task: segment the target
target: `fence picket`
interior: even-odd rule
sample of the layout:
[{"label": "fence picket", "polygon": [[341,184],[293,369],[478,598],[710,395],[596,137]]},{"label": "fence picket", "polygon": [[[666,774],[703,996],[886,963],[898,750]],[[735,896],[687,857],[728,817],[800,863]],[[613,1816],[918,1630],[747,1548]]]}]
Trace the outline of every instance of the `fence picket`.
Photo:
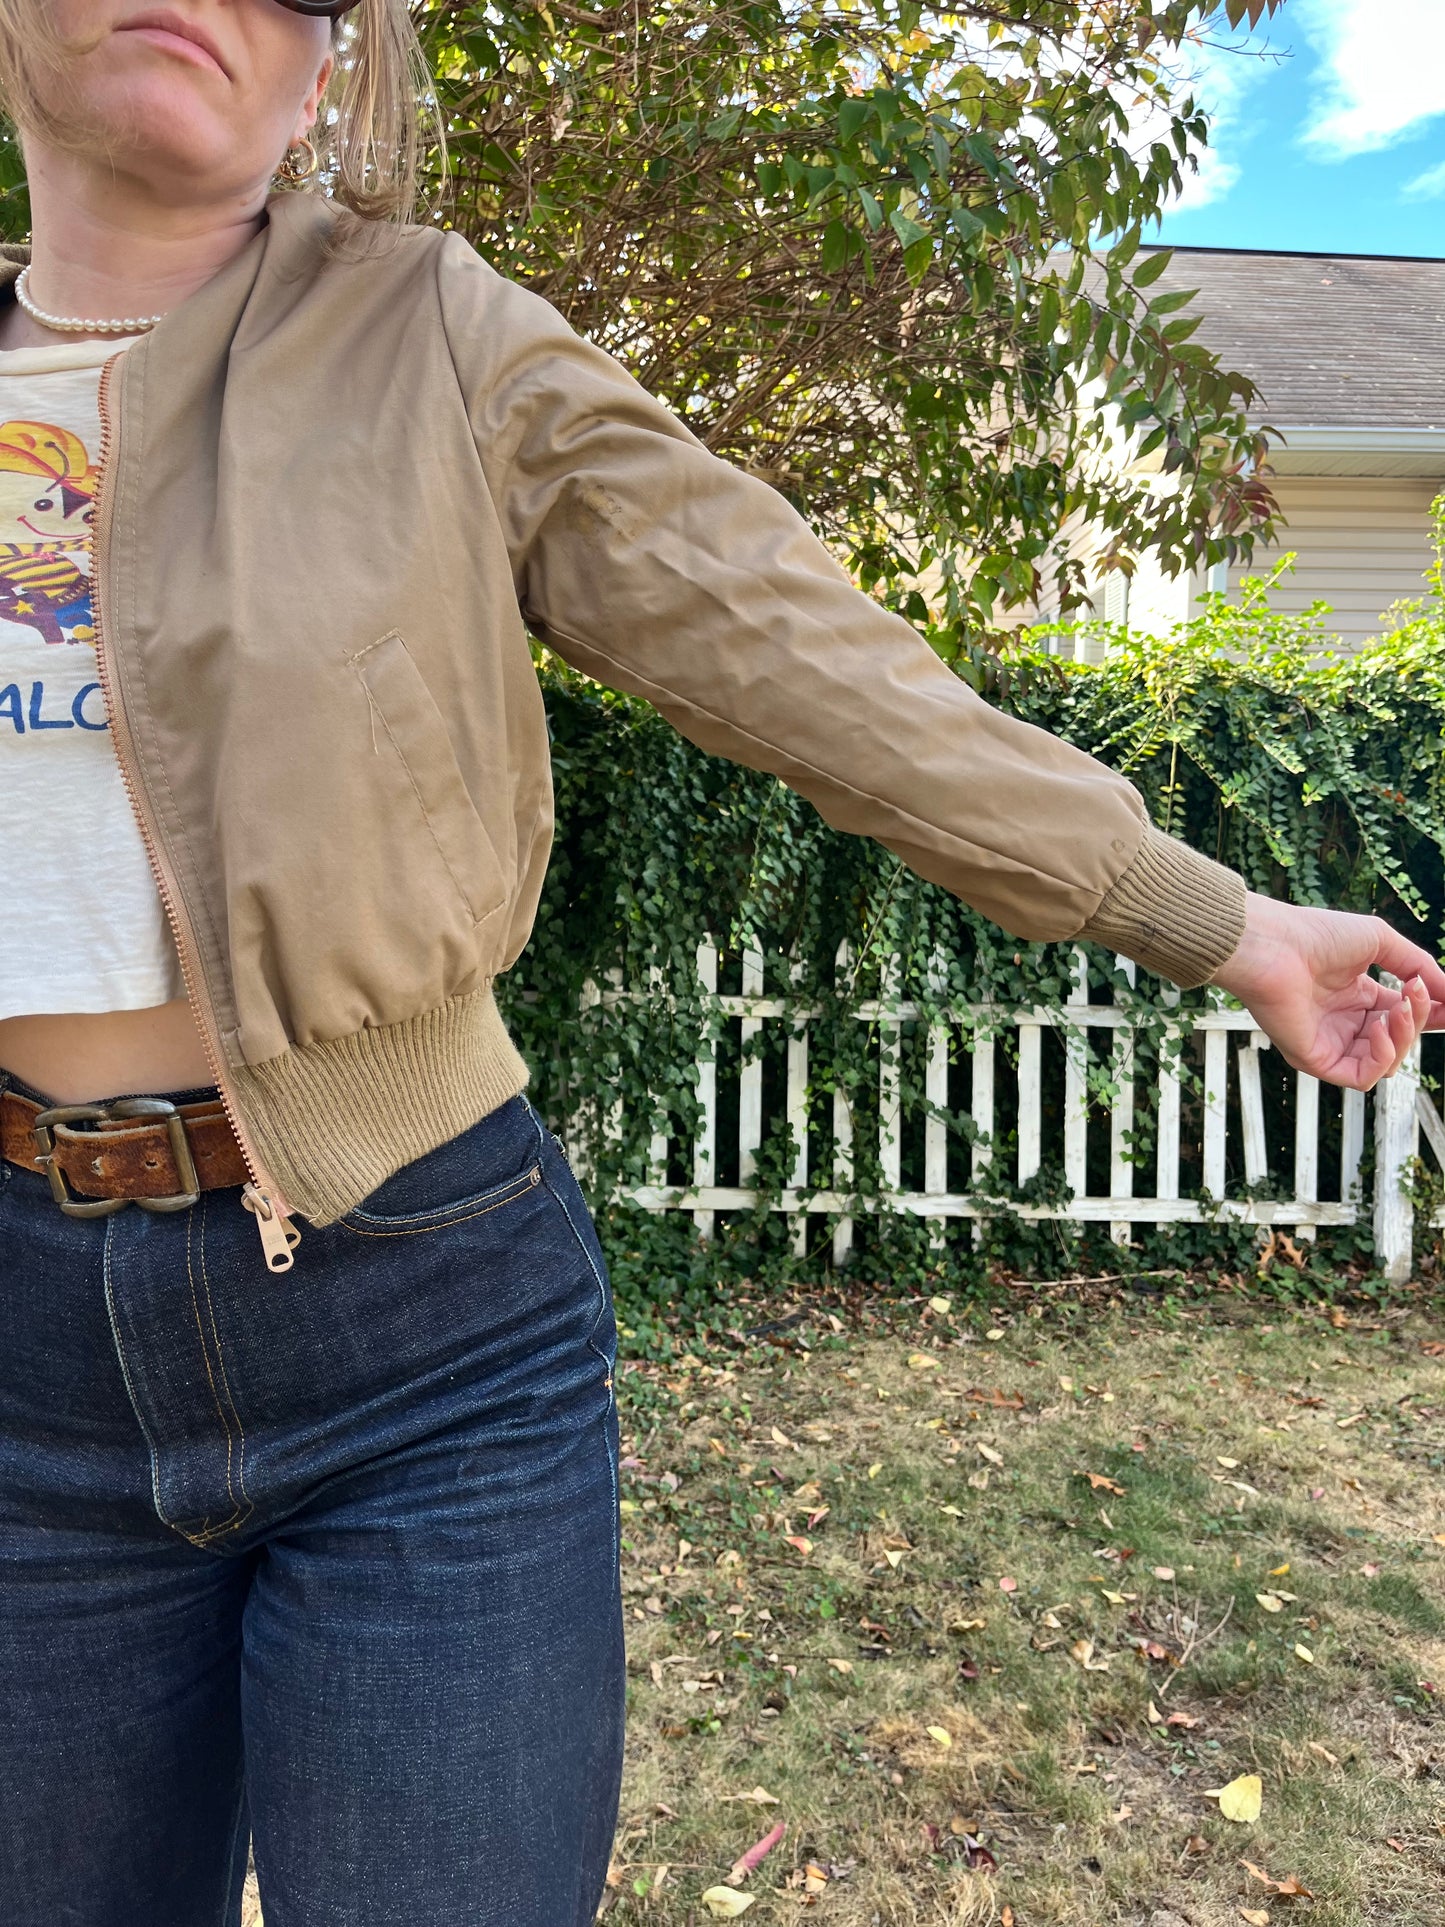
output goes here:
[{"label": "fence picket", "polygon": [[1205,1035],[1205,1082],[1203,1144],[1203,1186],[1213,1200],[1221,1199],[1226,1191],[1227,1075],[1227,1035],[1223,1030],[1211,1029]]},{"label": "fence picket", "polygon": [[1401,1283],[1409,1276],[1413,1248],[1414,1208],[1402,1182],[1405,1165],[1418,1154],[1420,1129],[1416,1097],[1419,1086],[1420,1050],[1418,1040],[1394,1075],[1376,1084],[1376,1190],[1374,1210],[1374,1239],[1376,1255],[1387,1281]]},{"label": "fence picket", "polygon": [[[891,1192],[901,1190],[901,1055],[902,1025],[897,1019],[884,1016],[879,1019],[879,1080],[880,1164],[885,1184]],[[881,999],[884,1009],[896,1008],[900,1001],[897,962],[893,958],[884,968]]]},{"label": "fence picket", "polygon": [[[694,1142],[693,1183],[698,1192],[710,1188],[714,1182],[717,1121],[717,1071],[715,1042],[709,1037],[701,1041],[697,1058],[698,1097],[702,1115],[698,1134]],[[697,972],[703,990],[715,998],[717,992],[718,954],[714,943],[705,940],[697,949]],[[715,1211],[705,1207],[694,1210],[693,1217],[700,1239],[711,1240],[715,1228]]]},{"label": "fence picket", "polygon": [[1018,1065],[1018,1082],[1019,1090],[1017,1176],[1021,1186],[1039,1172],[1042,1156],[1041,1049],[1042,1029],[1039,1023],[1025,1021],[1019,1024]]},{"label": "fence picket", "polygon": [[[844,1196],[851,1190],[853,1174],[853,1121],[851,1108],[843,1091],[835,1088],[833,1099],[833,1131],[834,1135],[833,1184],[835,1193]],[[835,1225],[832,1242],[833,1262],[840,1265],[852,1249],[854,1228],[852,1216],[841,1214]],[[836,957],[836,975],[839,982],[847,976],[852,964],[852,950],[846,939],[839,947]]]},{"label": "fence picket", "polygon": [[[950,1034],[947,1025],[934,1024],[928,1030],[925,1078],[925,1095],[930,1108],[925,1120],[924,1189],[927,1195],[939,1195],[947,1192],[948,1138],[946,1123],[933,1111],[948,1109],[950,1057]],[[930,961],[929,975],[931,992],[937,1001],[946,983],[946,969],[942,957],[936,952]],[[935,1250],[945,1245],[945,1218],[935,1217],[930,1220],[932,1228],[930,1242]]]},{"label": "fence picket", "polygon": [[1346,1202],[1359,1202],[1360,1174],[1366,1131],[1366,1095],[1362,1091],[1347,1089],[1343,1091],[1341,1165],[1341,1198]]},{"label": "fence picket", "polygon": [[1269,1041],[1263,1032],[1253,1031],[1238,1052],[1241,1128],[1246,1183],[1253,1185],[1262,1184],[1268,1178],[1268,1163],[1260,1068],[1260,1051],[1269,1047]]},{"label": "fence picket", "polygon": [[[762,1032],[762,1018],[744,1015],[741,1024],[742,1063],[740,1076],[739,1111],[739,1183],[745,1187],[756,1179],[757,1154],[762,1142],[763,1125],[762,1058],[757,1055],[749,1056],[749,1046]],[[761,953],[750,950],[744,952],[742,963],[742,994],[744,999],[762,998],[764,985],[764,968]]]},{"label": "fence picket", "polygon": [[[1087,1195],[1087,1129],[1088,1121],[1087,1066],[1089,1051],[1089,1035],[1084,1023],[1065,1029],[1064,1166],[1065,1182],[1077,1198]],[[1088,968],[1087,955],[1080,946],[1073,951],[1070,991],[1065,1004],[1066,1021],[1072,1012],[1081,1008],[1087,1012],[1089,1001]]]},{"label": "fence picket", "polygon": [[[1307,1202],[1317,1201],[1319,1193],[1319,1081],[1300,1071],[1296,1076],[1296,1109],[1294,1190],[1296,1197]],[[1317,1227],[1308,1221],[1295,1224],[1294,1235],[1299,1241],[1314,1241]]]},{"label": "fence picket", "polygon": [[[1114,1197],[1131,1196],[1135,1188],[1135,1172],[1130,1150],[1130,1140],[1135,1118],[1135,1069],[1133,1032],[1121,1030],[1117,1036],[1112,1074],[1118,1093],[1111,1108],[1110,1131],[1110,1189]],[[1110,1224],[1110,1238],[1116,1245],[1127,1247],[1132,1241],[1132,1220],[1115,1218]],[[1131,985],[1136,984],[1137,970],[1132,960],[1116,957],[1115,966],[1123,971]]]},{"label": "fence picket", "polygon": [[[806,1025],[795,1018],[788,1038],[786,1076],[786,1116],[794,1148],[794,1162],[789,1181],[791,1187],[801,1195],[808,1186],[809,1143],[808,1124],[808,1035]],[[808,1228],[806,1211],[798,1211],[792,1228],[792,1249],[795,1256],[804,1256],[807,1248]],[[796,986],[803,976],[803,964],[795,959],[790,968],[790,981]]]}]

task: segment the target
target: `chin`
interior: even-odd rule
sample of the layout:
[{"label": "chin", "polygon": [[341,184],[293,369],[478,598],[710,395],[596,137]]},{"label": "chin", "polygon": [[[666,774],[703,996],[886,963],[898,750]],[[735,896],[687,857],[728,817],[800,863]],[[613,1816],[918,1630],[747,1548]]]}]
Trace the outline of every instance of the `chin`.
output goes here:
[{"label": "chin", "polygon": [[242,143],[235,129],[204,96],[205,91],[182,76],[147,74],[128,76],[111,73],[94,86],[78,86],[70,96],[68,117],[73,128],[83,131],[78,143],[123,175],[146,181],[163,199],[187,200],[230,193],[251,180],[263,163],[251,164],[255,132]]}]

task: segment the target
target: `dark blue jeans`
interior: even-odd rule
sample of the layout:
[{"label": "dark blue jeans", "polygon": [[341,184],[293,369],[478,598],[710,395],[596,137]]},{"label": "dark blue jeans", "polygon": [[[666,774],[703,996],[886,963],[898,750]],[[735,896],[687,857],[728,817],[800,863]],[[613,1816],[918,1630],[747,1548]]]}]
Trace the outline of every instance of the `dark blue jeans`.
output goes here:
[{"label": "dark blue jeans", "polygon": [[0,1920],[4,1927],[226,1927],[237,1921],[250,1836],[269,1927],[588,1927],[602,1892],[619,1799],[625,1675],[618,1561],[616,1331],[606,1269],[585,1204],[557,1144],[521,1096],[391,1178],[336,1226],[306,1229],[291,1272],[269,1274],[236,1187],[167,1217],[129,1206],[98,1220],[63,1216],[41,1177],[0,1162]]}]

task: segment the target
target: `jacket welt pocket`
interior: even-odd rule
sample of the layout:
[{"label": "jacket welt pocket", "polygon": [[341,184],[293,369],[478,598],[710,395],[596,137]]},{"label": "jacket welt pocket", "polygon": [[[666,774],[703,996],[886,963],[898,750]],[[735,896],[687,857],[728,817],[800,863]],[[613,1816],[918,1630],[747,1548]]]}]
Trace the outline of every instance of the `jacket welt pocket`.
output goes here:
[{"label": "jacket welt pocket", "polygon": [[399,631],[392,631],[348,659],[363,686],[372,713],[374,745],[380,753],[384,741],[398,758],[436,851],[474,922],[480,922],[500,909],[505,897],[503,874],[495,848],[464,782],[442,713]]}]

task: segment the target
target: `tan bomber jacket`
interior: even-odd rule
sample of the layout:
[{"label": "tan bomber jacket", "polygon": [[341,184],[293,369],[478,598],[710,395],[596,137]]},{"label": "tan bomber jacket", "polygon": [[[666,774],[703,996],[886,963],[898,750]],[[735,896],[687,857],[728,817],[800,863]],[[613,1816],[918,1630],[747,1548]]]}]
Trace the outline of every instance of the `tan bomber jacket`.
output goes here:
[{"label": "tan bomber jacket", "polygon": [[[252,1175],[247,1191],[273,1269],[289,1264],[289,1218],[330,1224],[395,1170],[461,1131],[524,1087],[529,1075],[498,1014],[491,986],[527,943],[553,831],[548,738],[526,627],[586,674],[646,698],[701,748],[779,775],[840,829],[869,835],[1019,937],[1100,940],[1186,986],[1208,980],[1237,944],[1245,912],[1242,880],[1150,827],[1139,793],[1096,760],[984,703],[901,621],[860,592],[776,491],[717,459],[607,355],[578,337],[545,301],[495,274],[459,236],[422,228],[381,236],[317,195],[276,196],[263,228],[239,256],[106,369],[95,559],[99,668],[120,761],[175,933],[191,1000]],[[5,295],[26,251],[5,249]]]}]

